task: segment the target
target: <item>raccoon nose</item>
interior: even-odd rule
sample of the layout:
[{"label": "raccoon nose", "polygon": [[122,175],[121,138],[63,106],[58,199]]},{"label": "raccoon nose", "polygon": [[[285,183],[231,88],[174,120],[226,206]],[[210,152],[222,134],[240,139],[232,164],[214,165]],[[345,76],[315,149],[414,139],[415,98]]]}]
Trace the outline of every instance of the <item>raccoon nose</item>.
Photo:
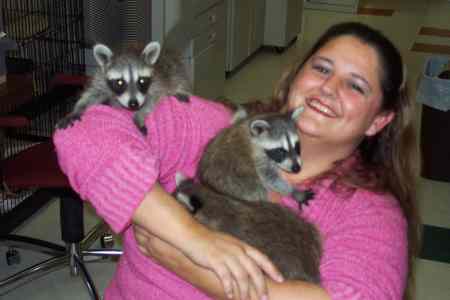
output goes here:
[{"label": "raccoon nose", "polygon": [[301,166],[298,164],[294,164],[291,169],[293,173],[299,173],[301,170]]},{"label": "raccoon nose", "polygon": [[131,99],[128,104],[128,106],[131,110],[135,110],[139,109],[139,102],[135,99]]}]

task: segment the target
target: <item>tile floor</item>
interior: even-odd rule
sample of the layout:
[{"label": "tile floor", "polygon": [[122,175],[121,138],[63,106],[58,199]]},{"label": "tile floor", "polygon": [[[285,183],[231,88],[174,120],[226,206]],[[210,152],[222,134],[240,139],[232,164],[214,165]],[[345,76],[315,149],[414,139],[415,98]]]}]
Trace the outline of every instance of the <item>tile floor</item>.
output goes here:
[{"label": "tile floor", "polygon": [[[347,20],[357,20],[366,22],[386,32],[389,37],[393,39],[401,50],[409,70],[409,78],[411,83],[415,83],[420,72],[425,55],[408,51],[420,23],[420,17],[424,8],[420,1],[408,1],[408,6],[401,9],[395,16],[390,18],[384,17],[358,16],[328,12],[310,11],[305,11],[303,23],[303,33],[296,43],[280,55],[268,50],[261,50],[249,60],[240,70],[227,79],[225,97],[240,101],[244,101],[270,97],[271,89],[284,68],[303,53],[321,32],[332,23]],[[25,299],[56,299],[77,300],[88,299],[87,294],[79,278],[71,278],[66,269],[62,269],[42,278],[35,280],[9,292],[0,291],[0,299],[8,300]],[[419,183],[419,204],[422,218],[424,223],[450,229],[450,184],[425,179],[421,179]],[[418,259],[417,270],[417,300],[450,299],[450,265],[445,263],[422,259]],[[58,212],[58,204],[54,202],[43,210],[40,215],[20,228],[19,232],[34,236],[46,238],[55,241],[59,241],[59,232],[53,230],[59,227],[57,216]],[[115,266],[112,262],[90,263],[88,267],[100,291],[107,285]],[[7,266],[4,259],[5,248],[0,246],[0,278],[13,272],[15,267]],[[86,207],[86,228],[92,226],[98,220],[90,209]],[[22,252],[23,264],[31,263],[40,257]],[[414,86],[410,89],[414,92]]]}]

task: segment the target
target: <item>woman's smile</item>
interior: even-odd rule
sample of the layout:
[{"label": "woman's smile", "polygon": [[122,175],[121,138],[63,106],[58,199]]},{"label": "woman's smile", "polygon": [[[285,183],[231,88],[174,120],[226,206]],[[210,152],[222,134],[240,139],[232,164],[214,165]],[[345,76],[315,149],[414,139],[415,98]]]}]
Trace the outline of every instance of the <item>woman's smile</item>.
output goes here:
[{"label": "woman's smile", "polygon": [[332,107],[328,105],[318,97],[310,97],[305,99],[305,104],[306,102],[307,107],[320,114],[326,117],[331,118],[335,118],[338,116],[337,114]]}]

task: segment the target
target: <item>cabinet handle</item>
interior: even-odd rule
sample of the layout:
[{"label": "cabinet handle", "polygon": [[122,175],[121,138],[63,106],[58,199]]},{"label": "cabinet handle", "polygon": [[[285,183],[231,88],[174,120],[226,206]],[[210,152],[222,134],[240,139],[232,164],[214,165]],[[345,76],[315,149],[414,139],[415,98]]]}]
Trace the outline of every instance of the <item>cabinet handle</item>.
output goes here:
[{"label": "cabinet handle", "polygon": [[217,16],[214,14],[210,14],[208,18],[210,23],[211,24],[212,24],[216,23],[217,19]]},{"label": "cabinet handle", "polygon": [[211,32],[213,33],[210,33],[208,37],[208,41],[210,44],[214,43],[216,39],[216,34],[217,36],[216,32]]}]

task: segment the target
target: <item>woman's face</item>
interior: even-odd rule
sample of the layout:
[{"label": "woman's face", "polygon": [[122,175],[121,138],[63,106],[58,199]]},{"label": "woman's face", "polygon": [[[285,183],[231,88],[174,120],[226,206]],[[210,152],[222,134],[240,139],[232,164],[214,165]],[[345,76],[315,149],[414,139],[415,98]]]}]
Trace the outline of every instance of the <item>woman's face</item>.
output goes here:
[{"label": "woman's face", "polygon": [[382,93],[380,83],[380,67],[377,53],[374,49],[353,36],[341,36],[330,41],[321,48],[308,60],[299,72],[293,82],[288,97],[288,108],[292,109],[301,105],[306,109],[300,116],[297,124],[301,135],[317,138],[337,146],[345,144],[355,148],[364,136],[374,135],[392,120],[394,113],[380,112]]}]

